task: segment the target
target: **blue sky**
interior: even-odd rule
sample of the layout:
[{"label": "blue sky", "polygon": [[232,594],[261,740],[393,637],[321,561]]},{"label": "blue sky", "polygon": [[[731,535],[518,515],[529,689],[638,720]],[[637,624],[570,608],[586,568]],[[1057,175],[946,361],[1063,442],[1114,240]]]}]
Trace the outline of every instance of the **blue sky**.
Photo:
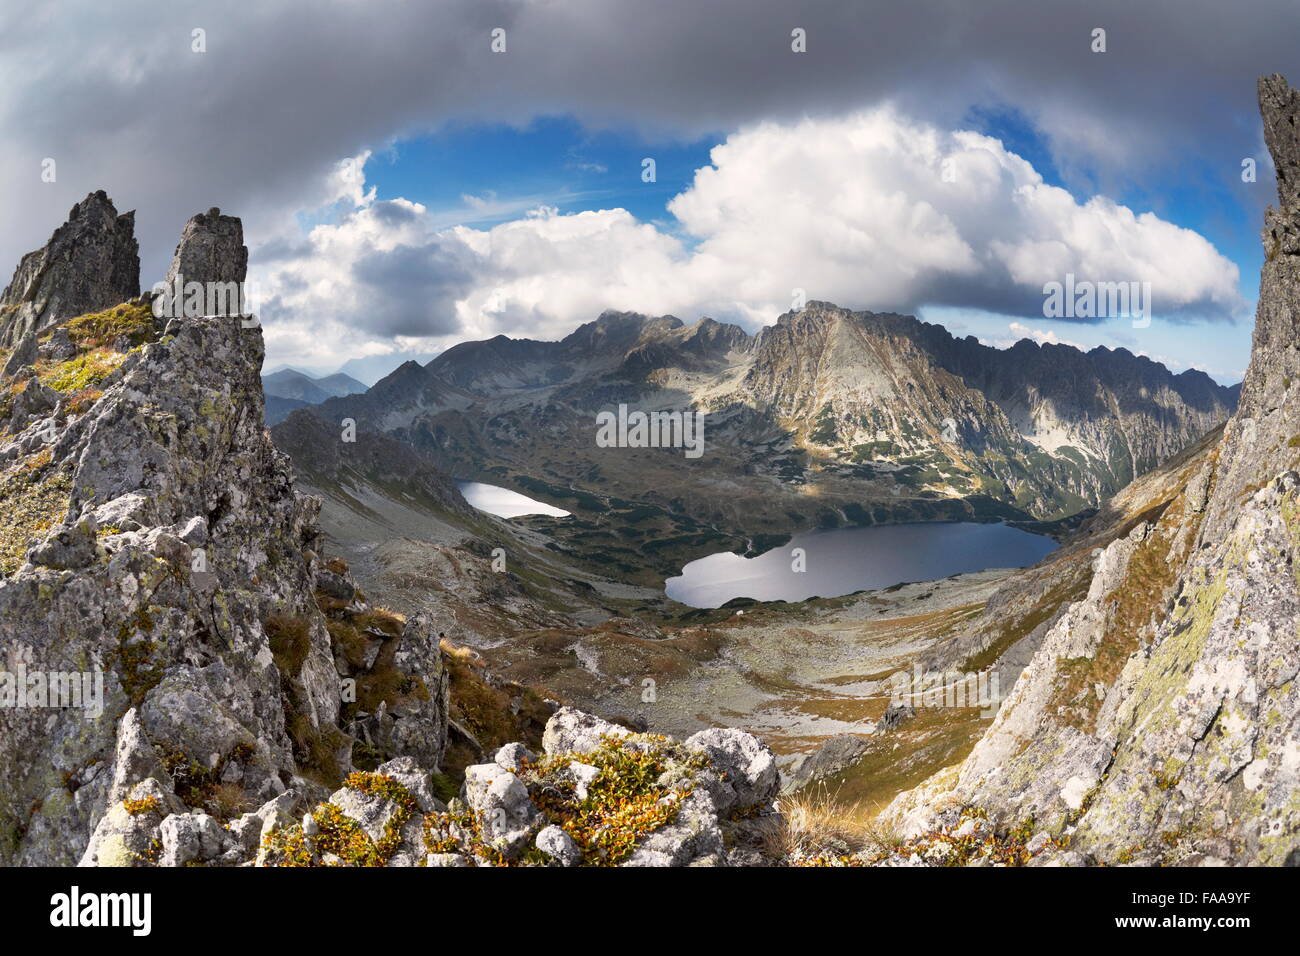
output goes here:
[{"label": "blue sky", "polygon": [[[545,116],[524,126],[455,124],[436,135],[400,142],[373,154],[365,167],[367,182],[377,187],[380,197],[404,197],[436,209],[455,210],[465,207],[463,197],[494,198],[510,211],[486,211],[465,216],[466,223],[487,227],[516,217],[542,202],[566,213],[621,206],[643,221],[671,221],[664,205],[691,181],[696,169],[708,164],[710,148],[723,138],[721,133],[697,138],[691,142],[652,140],[627,131],[588,131],[572,116]],[[642,183],[642,160],[650,154],[656,159],[656,183]]]}]

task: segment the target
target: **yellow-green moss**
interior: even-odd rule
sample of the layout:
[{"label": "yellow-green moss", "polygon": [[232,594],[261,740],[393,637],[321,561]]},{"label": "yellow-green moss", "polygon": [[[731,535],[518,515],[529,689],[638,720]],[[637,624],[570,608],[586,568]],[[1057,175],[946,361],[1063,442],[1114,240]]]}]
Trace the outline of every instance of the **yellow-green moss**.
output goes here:
[{"label": "yellow-green moss", "polygon": [[72,341],[82,348],[95,348],[113,345],[121,336],[127,336],[132,347],[152,341],[155,335],[155,321],[150,303],[139,300],[115,306],[101,312],[86,314],[72,319],[64,324]]},{"label": "yellow-green moss", "polygon": [[[941,847],[947,851],[941,864],[948,867],[961,867],[981,858],[990,865],[1009,866],[1024,866],[1034,857],[1026,845],[1038,828],[1035,818],[1031,815],[1024,818],[1015,826],[1004,829],[997,829],[987,826],[988,815],[986,809],[976,806],[961,807],[958,826],[932,830],[913,838],[880,848],[865,861],[873,864],[892,855],[908,856],[916,853],[924,857],[936,848]],[[956,832],[968,820],[984,821],[985,825],[961,835]],[[803,865],[838,865],[814,861]],[[1063,847],[1062,841],[1052,840],[1052,845]]]},{"label": "yellow-green moss", "polygon": [[165,663],[154,658],[157,647],[151,636],[155,623],[148,607],[140,607],[118,627],[116,647],[109,652],[108,660],[118,677],[120,685],[133,705],[139,705],[150,690],[160,682],[165,668]]},{"label": "yellow-green moss", "polygon": [[287,867],[305,867],[317,865],[318,858],[328,854],[339,858],[341,865],[360,867],[383,867],[390,860],[401,842],[401,830],[416,812],[417,802],[413,794],[395,779],[386,775],[370,773],[352,773],[343,783],[344,787],[392,802],[395,808],[379,841],[373,841],[359,824],[344,814],[336,804],[320,803],[311,815],[319,831],[311,839],[317,855],[313,854],[300,824],[276,829],[264,838],[263,847],[268,865]]},{"label": "yellow-green moss", "polygon": [[[705,767],[704,757],[683,750],[666,737],[642,734],[629,737],[607,737],[595,751],[584,755],[565,755],[544,758],[532,767],[525,767],[522,775],[532,798],[548,821],[563,828],[580,848],[585,865],[615,865],[630,856],[641,839],[675,819],[681,803],[693,790],[687,779],[675,787],[659,784],[670,760],[697,770]],[[557,772],[574,760],[596,767],[600,774],[588,785],[586,798],[578,801],[574,781]]]},{"label": "yellow-green moss", "polygon": [[50,455],[45,451],[24,461],[0,476],[0,572],[11,574],[22,565],[27,551],[34,541],[64,518],[68,508],[71,490],[71,480],[65,473],[49,468]]},{"label": "yellow-green moss", "polygon": [[46,386],[64,394],[78,393],[99,384],[121,365],[126,356],[107,348],[97,348],[56,364],[38,368],[38,379]]}]

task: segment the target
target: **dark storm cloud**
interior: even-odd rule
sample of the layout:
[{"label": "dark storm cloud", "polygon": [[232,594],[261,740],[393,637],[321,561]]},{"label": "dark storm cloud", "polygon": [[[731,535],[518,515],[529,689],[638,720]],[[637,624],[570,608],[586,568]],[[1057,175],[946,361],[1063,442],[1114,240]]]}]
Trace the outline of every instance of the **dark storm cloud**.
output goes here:
[{"label": "dark storm cloud", "polygon": [[[1245,190],[1242,202],[1256,208],[1272,198],[1254,107],[1254,78],[1265,71],[1300,73],[1300,7],[1292,0],[1228,4],[1215,0],[1106,0],[1085,4],[946,0],[882,3],[769,0],[659,0],[653,3],[605,3],[594,0],[319,3],[269,0],[258,4],[207,3],[112,5],[87,2],[18,8],[0,14],[0,223],[0,267],[6,274],[20,254],[43,243],[71,205],[92,189],[106,187],[121,209],[137,208],[146,286],[161,274],[186,217],[214,205],[244,217],[251,246],[288,212],[330,200],[317,192],[337,160],[455,119],[523,121],[540,112],[572,112],[588,124],[633,125],[653,135],[691,136],[763,119],[834,113],[892,98],[907,114],[952,127],[974,105],[1003,102],[1020,110],[1047,135],[1055,163],[1071,181],[1092,185],[1135,184],[1158,195],[1194,156],[1233,184],[1245,155],[1261,158],[1260,184]],[[1107,53],[1091,53],[1089,35],[1094,26],[1107,29]],[[40,182],[40,163],[47,156],[58,161],[57,184]],[[489,31],[506,28],[507,54],[489,52]],[[808,53],[790,53],[790,30],[807,29]],[[191,53],[191,30],[205,29],[207,53]]]},{"label": "dark storm cloud", "polygon": [[452,334],[460,329],[454,313],[455,301],[473,288],[474,278],[451,253],[444,253],[438,243],[427,246],[401,246],[381,252],[369,252],[353,263],[352,274],[365,298],[364,320],[369,331],[378,336],[428,337]]}]

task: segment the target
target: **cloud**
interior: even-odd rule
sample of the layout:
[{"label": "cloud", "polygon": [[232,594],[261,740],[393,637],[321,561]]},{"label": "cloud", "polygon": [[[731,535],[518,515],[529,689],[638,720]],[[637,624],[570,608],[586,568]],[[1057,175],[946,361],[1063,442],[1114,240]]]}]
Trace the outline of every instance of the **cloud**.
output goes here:
[{"label": "cloud", "polygon": [[[922,305],[971,305],[1012,315],[1042,315],[1044,283],[1074,273],[1079,279],[1150,282],[1158,314],[1226,319],[1242,310],[1237,267],[1198,234],[1099,197],[1080,204],[1066,190],[1046,184],[1032,166],[991,138],[969,132],[948,133],[884,108],[840,118],[804,120],[795,124],[766,123],[732,136],[712,152],[713,166],[698,172],[692,186],[668,205],[688,232],[701,238],[692,272],[721,270],[741,300],[764,311],[787,309],[792,286],[819,297],[875,309],[914,310]],[[713,276],[696,284],[705,291],[724,277]]]},{"label": "cloud", "polygon": [[[278,241],[267,261],[254,249],[253,268],[271,291],[265,318],[275,352],[288,347],[346,351],[360,347],[438,348],[457,338],[506,334],[555,338],[606,309],[739,319],[755,327],[790,309],[795,290],[857,309],[913,311],[924,305],[973,305],[1011,315],[1042,316],[1044,282],[1070,273],[1097,281],[1150,281],[1157,317],[1187,314],[1225,320],[1240,310],[1237,268],[1198,234],[1101,198],[1079,203],[1064,190],[1046,185],[1030,164],[987,136],[947,131],[884,107],[840,117],[761,123],[728,136],[686,189],[667,204],[676,221],[661,229],[617,208],[563,215],[547,205],[492,228],[446,227],[424,206],[401,199],[378,201],[355,175],[356,163],[342,164],[346,196],[365,201],[335,222],[317,224],[292,257]],[[1015,333],[1055,342],[1055,334],[1013,324]]]},{"label": "cloud", "polygon": [[[571,114],[590,128],[633,128],[653,137],[680,137],[849,112],[893,101],[904,114],[950,129],[974,106],[1009,103],[1045,133],[1055,164],[1076,182],[1120,182],[1158,193],[1189,168],[1219,176],[1255,214],[1271,198],[1264,167],[1257,188],[1235,182],[1243,156],[1262,157],[1252,80],[1261,69],[1300,72],[1295,0],[1256,0],[1248,15],[1220,0],[1102,0],[1079,6],[988,0],[975,13],[969,0],[922,0],[885,6],[816,0],[792,6],[787,0],[658,0],[650,16],[640,4],[600,4],[585,0],[441,0],[436,6],[392,0],[322,5],[305,0],[106,5],[92,0],[68,0],[36,11],[13,3],[0,10],[0,217],[0,265],[43,243],[71,205],[93,189],[106,188],[122,208],[137,208],[146,286],[161,275],[185,219],[214,205],[244,217],[251,236],[267,235],[287,214],[319,205],[319,191],[337,160],[457,121],[524,123],[538,115]],[[1108,31],[1108,52],[1090,53],[1089,33],[1101,23]],[[491,54],[487,40],[494,27],[507,29],[508,53]],[[808,53],[790,52],[790,29],[807,29]],[[40,182],[41,160],[57,159],[58,182]],[[205,28],[208,53],[192,53],[190,31]],[[367,198],[347,179],[337,184],[352,204]]]},{"label": "cloud", "polygon": [[356,354],[439,349],[461,338],[483,338],[502,333],[538,338],[558,338],[606,308],[652,310],[678,300],[659,285],[687,260],[683,244],[618,209],[560,215],[551,207],[539,207],[523,218],[482,231],[467,227],[437,228],[425,207],[398,199],[357,210],[337,223],[315,226],[297,257],[255,266],[251,274],[264,293],[261,313],[271,356],[291,355],[322,368]]}]

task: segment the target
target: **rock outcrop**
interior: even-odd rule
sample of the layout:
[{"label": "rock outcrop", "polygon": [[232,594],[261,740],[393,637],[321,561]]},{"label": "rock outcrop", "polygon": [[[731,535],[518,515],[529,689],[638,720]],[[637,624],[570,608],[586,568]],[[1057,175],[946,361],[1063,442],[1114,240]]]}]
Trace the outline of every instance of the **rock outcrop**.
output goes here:
[{"label": "rock outcrop", "polygon": [[[748,865],[765,861],[760,850],[762,832],[778,819],[773,805],[778,783],[772,752],[751,735],[735,730],[708,730],[679,743],[667,737],[632,732],[587,713],[562,707],[548,723],[540,756],[517,743],[502,747],[491,762],[467,767],[460,795],[446,804],[433,796],[429,777],[410,757],[382,765],[374,773],[354,773],[337,792],[301,820],[263,829],[258,863],[277,866],[707,866]],[[170,819],[159,815],[158,825],[165,836]]]},{"label": "rock outcrop", "polygon": [[46,246],[23,256],[0,300],[0,347],[14,347],[27,333],[38,333],[62,319],[101,310],[136,297],[140,293],[138,244],[134,234],[134,212],[119,214],[104,190],[92,193],[71,209],[68,220],[54,232]]},{"label": "rock outcrop", "polygon": [[243,241],[242,223],[239,218],[221,214],[220,210],[214,207],[206,212],[195,215],[186,224],[164,281],[165,286],[172,287],[179,277],[185,282],[242,283],[246,275],[248,252]]},{"label": "rock outcrop", "polygon": [[[436,769],[446,743],[447,682],[434,625],[425,617],[402,618],[369,604],[339,565],[324,566],[316,523],[318,500],[296,494],[288,458],[275,448],[263,425],[261,331],[233,316],[155,319],[149,297],[59,323],[12,372],[19,388],[0,416],[4,531],[0,563],[0,636],[5,672],[41,673],[49,694],[0,711],[0,762],[6,781],[0,806],[0,862],[15,864],[146,861],[162,857],[182,862],[216,853],[206,815],[225,820],[294,791],[307,800],[323,796],[355,767],[409,755]],[[238,220],[203,215],[190,221],[177,256],[192,281],[243,281],[243,251]],[[52,707],[53,681],[62,674],[88,694]],[[124,281],[116,275],[72,286],[107,290]],[[158,811],[196,816],[164,828]],[[98,258],[79,267],[115,270],[118,264]]]},{"label": "rock outcrop", "polygon": [[[294,492],[291,466],[263,426],[261,331],[236,314],[168,317],[150,294],[36,329],[8,363],[0,421],[0,545],[0,645],[5,673],[40,677],[0,711],[0,864],[89,866],[585,864],[686,865],[753,861],[757,837],[748,821],[770,813],[778,782],[773,754],[753,737],[735,730],[708,731],[683,743],[631,732],[589,715],[561,709],[548,724],[542,756],[517,743],[466,769],[460,796],[453,799],[441,770],[450,728],[449,674],[437,621],[427,613],[405,617],[370,604],[341,560],[323,558],[317,499]],[[170,274],[198,283],[243,281],[246,256],[239,221],[213,211],[188,222]],[[345,463],[320,446],[311,450],[343,482],[349,468],[399,484],[440,507],[471,513],[448,480],[413,454],[385,454],[384,439]],[[315,435],[318,446],[340,443],[337,431]],[[729,851],[723,831],[750,834]]]},{"label": "rock outcrop", "polygon": [[963,764],[895,802],[887,815],[907,839],[931,843],[973,814],[990,830],[1017,831],[1034,849],[1024,857],[1038,863],[1295,864],[1300,858],[1300,585],[1295,570],[1300,554],[1300,156],[1300,96],[1279,75],[1263,78],[1258,88],[1266,141],[1278,172],[1279,207],[1266,213],[1265,252],[1251,363],[1242,387],[1240,407],[1223,429],[1222,439],[1171,500],[1098,554],[1089,591],[1052,626],[986,734]]}]

